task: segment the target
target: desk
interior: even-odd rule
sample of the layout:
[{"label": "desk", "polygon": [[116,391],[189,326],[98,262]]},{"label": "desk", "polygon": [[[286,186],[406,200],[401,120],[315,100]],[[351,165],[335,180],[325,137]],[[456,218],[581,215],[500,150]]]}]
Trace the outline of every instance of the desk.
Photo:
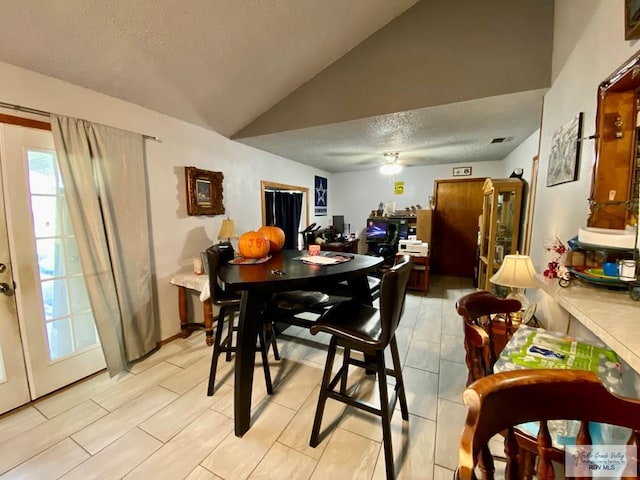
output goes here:
[{"label": "desk", "polygon": [[358,247],[359,239],[353,239],[343,242],[329,242],[320,244],[321,251],[328,251],[343,252],[357,254],[358,252]]},{"label": "desk", "polygon": [[[302,289],[307,290],[321,290],[346,280],[353,296],[364,303],[371,304],[372,301],[366,274],[377,270],[382,260],[376,257],[354,254],[352,260],[341,264],[320,266],[306,264],[299,260],[302,252],[295,250],[283,250],[266,263],[254,265],[223,265],[218,272],[218,278],[229,292],[241,292],[242,296],[239,316],[234,385],[234,412],[235,434],[240,437],[250,429],[251,398],[255,357],[255,346],[264,306],[274,292]],[[271,273],[275,271],[283,271],[284,275]]]},{"label": "desk", "polygon": [[[209,279],[207,274],[197,275],[189,268],[178,271],[170,281],[170,283],[178,287],[178,305],[181,328],[182,338],[188,338],[192,331],[197,328],[205,328],[206,337],[206,344],[210,346],[213,344],[213,333],[212,326],[213,318],[212,305],[209,296]],[[204,323],[193,322],[189,322],[189,313],[187,295],[187,290],[191,290],[197,292],[203,305],[203,315]]]}]

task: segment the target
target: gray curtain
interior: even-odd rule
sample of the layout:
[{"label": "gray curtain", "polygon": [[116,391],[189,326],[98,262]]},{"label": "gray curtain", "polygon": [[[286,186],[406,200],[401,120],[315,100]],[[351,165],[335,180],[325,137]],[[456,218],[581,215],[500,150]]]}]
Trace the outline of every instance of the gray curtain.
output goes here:
[{"label": "gray curtain", "polygon": [[67,202],[75,234],[87,290],[108,370],[112,376],[126,369],[128,363],[143,356],[156,347],[159,335],[152,295],[149,229],[144,153],[144,139],[141,135],[77,119],[52,114],[52,130]]}]

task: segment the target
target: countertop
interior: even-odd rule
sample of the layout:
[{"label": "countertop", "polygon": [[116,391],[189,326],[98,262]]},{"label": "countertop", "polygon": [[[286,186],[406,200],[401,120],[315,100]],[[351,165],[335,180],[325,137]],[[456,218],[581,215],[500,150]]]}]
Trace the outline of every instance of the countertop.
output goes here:
[{"label": "countertop", "polygon": [[640,302],[631,300],[629,293],[625,291],[614,291],[588,286],[575,279],[571,280],[570,284],[567,288],[560,287],[557,279],[548,280],[538,273],[537,280],[541,289],[549,295],[561,306],[613,350],[637,372],[640,372]]}]

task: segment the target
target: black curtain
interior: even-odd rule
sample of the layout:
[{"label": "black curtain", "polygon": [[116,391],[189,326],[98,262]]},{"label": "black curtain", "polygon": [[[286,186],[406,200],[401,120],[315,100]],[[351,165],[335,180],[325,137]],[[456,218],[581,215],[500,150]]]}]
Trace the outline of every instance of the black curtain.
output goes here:
[{"label": "black curtain", "polygon": [[[274,220],[273,224],[281,228],[285,233],[285,240],[284,249],[296,249],[298,246],[298,231],[302,208],[303,193],[293,193],[276,191],[274,194]],[[267,212],[267,221],[270,215]]]},{"label": "black curtain", "polygon": [[264,191],[265,199],[265,208],[266,212],[265,219],[265,225],[270,226],[275,224],[274,219],[274,191]]}]

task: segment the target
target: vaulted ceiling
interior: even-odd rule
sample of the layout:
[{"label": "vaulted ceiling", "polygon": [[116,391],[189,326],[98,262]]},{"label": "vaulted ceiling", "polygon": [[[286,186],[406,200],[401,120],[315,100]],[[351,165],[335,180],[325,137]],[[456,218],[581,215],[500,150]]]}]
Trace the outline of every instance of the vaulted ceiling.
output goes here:
[{"label": "vaulted ceiling", "polygon": [[[452,3],[439,0],[173,0],[67,0],[55,2],[0,0],[0,60],[128,101],[218,132],[235,140],[332,172],[374,168],[381,163],[384,151],[399,151],[401,162],[413,166],[501,159],[539,127],[542,97],[550,85],[554,0],[460,0]],[[490,143],[493,138],[507,139],[500,143]]]}]

